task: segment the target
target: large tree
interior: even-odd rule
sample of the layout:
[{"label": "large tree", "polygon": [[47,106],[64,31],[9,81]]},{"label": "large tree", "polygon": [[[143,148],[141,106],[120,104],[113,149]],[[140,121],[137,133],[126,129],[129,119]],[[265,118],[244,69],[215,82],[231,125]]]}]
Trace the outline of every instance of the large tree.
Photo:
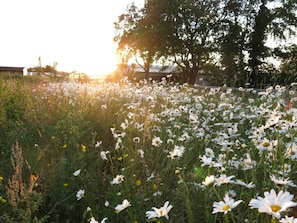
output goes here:
[{"label": "large tree", "polygon": [[134,5],[130,6],[127,13],[120,16],[119,20],[116,24],[117,35],[114,41],[118,42],[118,50],[121,52],[128,50],[130,56],[134,55],[137,61],[141,57],[144,70],[148,73],[150,65],[161,58],[166,59],[167,63],[179,66],[182,71],[181,81],[186,82],[194,83],[198,72],[210,61],[210,57],[215,48],[214,41],[219,25],[221,13],[220,0],[147,0],[145,6],[142,10],[137,11]]},{"label": "large tree", "polygon": [[[224,2],[225,6],[224,9],[225,18],[222,23],[221,33],[222,33],[220,46],[222,58],[221,62],[225,73],[229,80],[229,84],[242,85],[249,80],[253,86],[256,86],[263,77],[261,75],[268,72],[264,70],[268,66],[266,58],[273,56],[273,50],[267,45],[268,39],[273,38],[278,41],[281,41],[287,38],[290,34],[294,34],[293,30],[296,25],[296,1],[286,0],[229,0]],[[247,72],[249,72],[250,76],[248,78]],[[246,68],[248,64],[249,69]]]},{"label": "large tree", "polygon": [[253,2],[254,6],[257,10],[252,14],[253,18],[252,30],[250,34],[249,45],[249,63],[251,70],[251,80],[252,86],[256,86],[261,78],[259,75],[261,75],[261,71],[260,66],[265,62],[265,58],[272,56],[273,51],[268,47],[266,43],[269,37],[271,37],[277,41],[284,41],[295,34],[294,29],[296,26],[297,17],[296,16],[297,5],[297,1],[287,0],[262,0]]},{"label": "large tree", "polygon": [[[127,13],[120,16],[116,24],[117,32],[116,40],[119,45],[119,51],[124,52],[129,56],[134,56],[137,62],[141,57],[143,69],[148,73],[150,66],[161,58],[180,67],[182,71],[182,81],[194,83],[198,73],[205,70],[212,62],[213,57],[221,56],[221,66],[226,77],[228,85],[242,85],[250,80],[256,85],[260,67],[268,56],[273,56],[273,52],[267,45],[267,40],[272,37],[276,40],[283,40],[293,33],[296,26],[296,13],[297,1],[289,0],[147,0],[143,9],[138,9],[133,5],[128,9]],[[248,71],[252,75],[249,80]]]},{"label": "large tree", "polygon": [[168,59],[170,59],[181,68],[183,72],[182,81],[193,84],[199,71],[210,62],[212,53],[216,51],[216,35],[219,29],[220,21],[222,17],[220,0],[176,0],[168,1],[164,0],[167,4],[163,16],[164,25],[168,30],[168,34],[164,42],[166,45],[166,55]]},{"label": "large tree", "polygon": [[244,16],[248,10],[247,3],[239,0],[230,0],[225,3],[224,8],[224,18],[221,23],[220,38],[219,37],[220,46],[221,62],[223,70],[223,74],[225,77],[225,83],[232,86],[237,85],[243,85],[246,81],[246,74],[245,69],[247,62],[244,53],[247,49],[246,42],[248,32],[247,27],[250,20]]},{"label": "large tree", "polygon": [[297,44],[292,44],[292,45],[285,47],[276,53],[282,60],[282,65],[281,63],[280,69],[282,73],[288,76],[292,81],[297,82]]},{"label": "large tree", "polygon": [[117,31],[115,38],[115,40],[118,44],[118,53],[122,55],[122,59],[124,63],[128,62],[131,57],[135,62],[144,69],[145,73],[145,77],[148,78],[150,67],[162,57],[162,55],[158,47],[159,47],[163,44],[159,41],[162,41],[161,35],[164,29],[158,24],[160,21],[160,13],[156,13],[156,7],[152,12],[150,7],[139,9],[132,3],[128,8],[126,13],[119,16],[119,20],[115,23],[115,27]]}]

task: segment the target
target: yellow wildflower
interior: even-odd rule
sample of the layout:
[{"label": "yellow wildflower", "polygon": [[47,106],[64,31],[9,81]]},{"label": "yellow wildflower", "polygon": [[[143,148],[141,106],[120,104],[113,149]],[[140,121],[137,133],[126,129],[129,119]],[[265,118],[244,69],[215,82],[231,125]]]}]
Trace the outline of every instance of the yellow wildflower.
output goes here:
[{"label": "yellow wildflower", "polygon": [[0,198],[0,202],[5,203],[7,202],[6,199],[4,199],[1,195]]},{"label": "yellow wildflower", "polygon": [[87,151],[87,147],[83,144],[81,144],[81,146],[82,152],[86,152]]},{"label": "yellow wildflower", "polygon": [[135,186],[140,186],[141,184],[141,180],[137,180],[135,184],[137,185]]}]

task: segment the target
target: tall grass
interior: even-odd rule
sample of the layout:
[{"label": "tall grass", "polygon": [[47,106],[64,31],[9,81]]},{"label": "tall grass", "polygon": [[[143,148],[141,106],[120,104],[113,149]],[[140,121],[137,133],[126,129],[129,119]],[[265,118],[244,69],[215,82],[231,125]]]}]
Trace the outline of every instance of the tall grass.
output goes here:
[{"label": "tall grass", "polygon": [[[82,84],[73,82],[53,83],[22,82],[13,80],[0,80],[0,126],[1,157],[0,172],[0,218],[7,222],[95,222],[136,222],[279,222],[276,218],[266,213],[259,213],[248,205],[251,200],[273,189],[277,192],[281,190],[296,194],[296,129],[297,111],[294,106],[295,92],[279,86],[260,92],[252,89],[198,88],[166,82],[142,82],[132,84],[124,81],[119,83]],[[227,213],[214,213],[214,202],[222,201],[226,194],[236,201],[243,201]],[[146,211],[159,210],[167,200],[173,206],[171,210],[162,209],[161,214],[148,219]],[[293,210],[287,209],[282,215],[293,215]],[[207,177],[214,177],[208,184]],[[128,203],[122,203],[125,199]]]}]

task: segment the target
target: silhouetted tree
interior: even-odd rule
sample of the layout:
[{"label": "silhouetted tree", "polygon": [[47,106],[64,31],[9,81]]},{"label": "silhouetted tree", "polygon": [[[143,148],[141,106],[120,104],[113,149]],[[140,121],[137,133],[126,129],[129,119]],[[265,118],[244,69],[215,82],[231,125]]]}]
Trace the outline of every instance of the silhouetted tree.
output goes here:
[{"label": "silhouetted tree", "polygon": [[[266,63],[266,58],[274,55],[272,49],[267,46],[267,41],[270,36],[278,40],[283,40],[290,36],[286,34],[294,34],[294,27],[296,27],[296,15],[294,12],[296,9],[296,2],[288,0],[281,1],[275,0],[228,0],[225,4],[224,12],[226,16],[222,23],[221,51],[222,57],[221,63],[225,69],[225,73],[229,80],[229,83],[233,82],[236,85],[242,85],[249,80],[253,86],[256,86],[259,81],[262,77],[261,76],[270,65]],[[247,65],[249,65],[249,69],[250,77],[247,76]]]},{"label": "silhouetted tree", "polygon": [[115,23],[116,33],[114,40],[118,43],[118,47],[117,51],[122,57],[122,62],[128,62],[131,57],[133,57],[135,62],[144,69],[145,73],[145,77],[148,78],[149,70],[153,63],[159,60],[161,56],[160,52],[155,48],[160,45],[159,40],[159,33],[155,34],[159,31],[157,27],[157,20],[151,21],[152,15],[147,13],[145,8],[139,9],[132,3],[128,8],[126,13],[119,16],[119,20]]},{"label": "silhouetted tree", "polygon": [[171,1],[167,0],[163,0],[167,3],[163,16],[164,26],[168,29],[168,33],[164,42],[166,45],[166,57],[181,68],[183,72],[183,82],[188,82],[192,84],[195,82],[198,72],[212,60],[211,55],[218,50],[217,49],[216,39],[222,17],[222,9],[220,4],[221,0],[175,0]]},{"label": "silhouetted tree", "polygon": [[[257,85],[257,79],[261,73],[260,68],[268,56],[273,56],[273,50],[267,46],[267,41],[271,36],[276,40],[284,40],[295,33],[297,1],[287,0],[147,0],[143,9],[138,9],[132,4],[126,14],[120,15],[116,28],[118,33],[115,39],[119,45],[119,51],[129,52],[125,55],[142,59],[143,68],[148,72],[150,65],[162,58],[169,64],[177,64],[183,71],[182,82],[194,83],[198,72],[204,72],[206,68],[214,64],[214,58],[220,57],[220,64],[229,85],[242,85],[248,81],[252,82],[253,86]],[[253,74],[248,77],[248,73]]]},{"label": "silhouetted tree", "polygon": [[282,62],[281,67],[280,65],[280,70],[283,76],[286,76],[286,80],[290,80],[285,82],[297,82],[297,46],[296,44],[292,44],[292,45],[285,47],[282,49],[280,49],[275,53],[281,58]]},{"label": "silhouetted tree", "polygon": [[249,48],[249,63],[251,70],[251,80],[252,86],[256,86],[258,82],[259,76],[261,74],[259,69],[260,65],[264,62],[266,57],[271,56],[273,52],[268,46],[267,48],[266,42],[269,36],[273,37],[276,40],[285,40],[290,36],[295,34],[294,29],[296,26],[296,19],[297,1],[287,0],[277,1],[279,0],[260,0],[261,2],[255,1],[254,6],[255,9],[259,5],[259,10],[253,13],[253,18],[252,30],[250,35]]},{"label": "silhouetted tree", "polygon": [[223,73],[226,78],[226,83],[233,86],[238,85],[243,85],[247,80],[245,69],[247,62],[245,58],[244,53],[247,49],[246,44],[247,34],[248,32],[246,28],[247,26],[248,20],[243,20],[242,14],[243,16],[247,10],[247,5],[243,1],[237,0],[229,0],[224,7],[224,19],[222,20],[220,33],[221,33],[220,40],[219,38],[220,44],[221,61],[223,69]]}]

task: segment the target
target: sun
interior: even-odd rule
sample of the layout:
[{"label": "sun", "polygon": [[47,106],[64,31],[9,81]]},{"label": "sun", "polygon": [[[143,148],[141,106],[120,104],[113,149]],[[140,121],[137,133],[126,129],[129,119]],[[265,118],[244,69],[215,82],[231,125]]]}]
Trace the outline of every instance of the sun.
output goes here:
[{"label": "sun", "polygon": [[90,65],[90,71],[88,72],[87,73],[90,78],[99,79],[106,77],[109,74],[116,70],[118,62],[116,56],[115,56],[111,54],[105,54],[105,56],[100,56],[97,61],[92,64],[93,66]]},{"label": "sun", "polygon": [[100,68],[97,73],[93,75],[96,78],[103,78],[107,76],[109,74],[116,70],[117,65],[117,61],[110,59],[108,59],[103,62],[105,63],[101,63]]}]

